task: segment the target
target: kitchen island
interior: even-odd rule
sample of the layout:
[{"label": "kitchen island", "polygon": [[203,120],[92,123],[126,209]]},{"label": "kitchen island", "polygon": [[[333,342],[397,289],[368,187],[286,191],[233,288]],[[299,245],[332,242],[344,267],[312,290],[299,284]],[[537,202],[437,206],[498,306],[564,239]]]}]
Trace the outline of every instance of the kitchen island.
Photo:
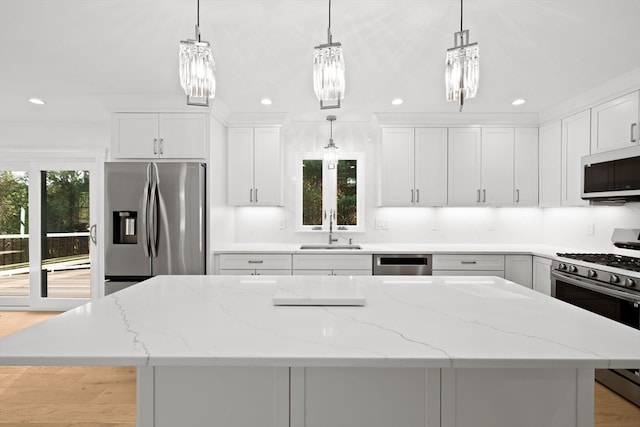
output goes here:
[{"label": "kitchen island", "polygon": [[[593,426],[593,370],[597,368],[631,368],[640,366],[640,332],[499,278],[488,277],[316,276],[159,276],[70,311],[0,340],[0,365],[133,365],[138,367],[138,426],[147,426],[491,426]],[[281,296],[279,303],[300,305],[274,305],[274,296]],[[306,305],[318,303],[363,305]]]}]

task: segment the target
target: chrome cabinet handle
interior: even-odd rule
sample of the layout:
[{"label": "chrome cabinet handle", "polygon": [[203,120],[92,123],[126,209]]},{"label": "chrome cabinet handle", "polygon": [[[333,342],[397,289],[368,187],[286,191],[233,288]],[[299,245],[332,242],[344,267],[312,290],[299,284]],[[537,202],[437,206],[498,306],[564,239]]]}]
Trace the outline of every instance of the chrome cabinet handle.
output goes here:
[{"label": "chrome cabinet handle", "polygon": [[413,205],[414,201],[414,189],[409,190],[411,191],[411,202]]},{"label": "chrome cabinet handle", "polygon": [[637,127],[638,123],[632,123],[630,127],[630,141],[633,142],[637,142],[637,138],[634,138],[634,128]]},{"label": "chrome cabinet handle", "polygon": [[163,138],[160,138],[159,141],[159,148],[160,154],[163,154]]},{"label": "chrome cabinet handle", "polygon": [[482,190],[478,189],[477,192],[477,203],[480,203],[481,200],[480,195],[480,191]]},{"label": "chrome cabinet handle", "polygon": [[516,203],[519,203],[520,195],[519,189],[516,189]]},{"label": "chrome cabinet handle", "polygon": [[158,142],[157,138],[154,138],[153,141],[153,153],[154,155],[157,154],[157,142]]},{"label": "chrome cabinet handle", "polygon": [[477,264],[477,261],[463,261],[465,260],[461,261],[461,264]]},{"label": "chrome cabinet handle", "polygon": [[419,193],[419,189],[416,189],[416,203],[419,203],[420,201]]},{"label": "chrome cabinet handle", "polygon": [[250,189],[250,203],[253,203],[253,189]]},{"label": "chrome cabinet handle", "polygon": [[483,191],[483,203],[487,202],[486,201],[486,189],[481,190]]},{"label": "chrome cabinet handle", "polygon": [[255,190],[255,202],[258,203],[258,190],[257,188],[253,190]]}]

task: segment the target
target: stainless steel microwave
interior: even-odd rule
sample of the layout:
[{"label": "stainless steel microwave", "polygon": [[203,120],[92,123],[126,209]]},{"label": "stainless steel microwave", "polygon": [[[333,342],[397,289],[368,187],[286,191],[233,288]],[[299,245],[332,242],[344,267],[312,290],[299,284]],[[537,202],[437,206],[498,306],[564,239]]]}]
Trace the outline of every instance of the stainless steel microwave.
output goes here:
[{"label": "stainless steel microwave", "polygon": [[623,202],[640,200],[640,145],[582,157],[582,190],[581,197],[586,200]]}]

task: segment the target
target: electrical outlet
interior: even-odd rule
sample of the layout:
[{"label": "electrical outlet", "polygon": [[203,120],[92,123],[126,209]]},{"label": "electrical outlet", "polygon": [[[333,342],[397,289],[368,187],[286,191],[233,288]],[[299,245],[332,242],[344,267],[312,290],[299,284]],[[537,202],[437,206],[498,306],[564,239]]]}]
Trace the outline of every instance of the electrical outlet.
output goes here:
[{"label": "electrical outlet", "polygon": [[593,222],[588,222],[586,228],[586,234],[589,235],[594,235],[595,231],[595,223]]},{"label": "electrical outlet", "polygon": [[379,219],[376,219],[376,224],[375,222],[376,229],[381,230],[388,230],[389,226],[389,225],[388,221]]}]

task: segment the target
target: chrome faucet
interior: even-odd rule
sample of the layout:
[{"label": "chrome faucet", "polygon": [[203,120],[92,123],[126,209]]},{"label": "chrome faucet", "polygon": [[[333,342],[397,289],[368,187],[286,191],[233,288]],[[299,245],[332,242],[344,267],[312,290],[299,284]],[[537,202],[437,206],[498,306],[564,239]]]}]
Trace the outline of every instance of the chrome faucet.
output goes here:
[{"label": "chrome faucet", "polygon": [[330,215],[329,234],[329,242],[330,246],[333,242],[337,242],[338,240],[337,238],[333,238],[332,234],[333,232],[333,223],[334,211],[330,211]]}]

